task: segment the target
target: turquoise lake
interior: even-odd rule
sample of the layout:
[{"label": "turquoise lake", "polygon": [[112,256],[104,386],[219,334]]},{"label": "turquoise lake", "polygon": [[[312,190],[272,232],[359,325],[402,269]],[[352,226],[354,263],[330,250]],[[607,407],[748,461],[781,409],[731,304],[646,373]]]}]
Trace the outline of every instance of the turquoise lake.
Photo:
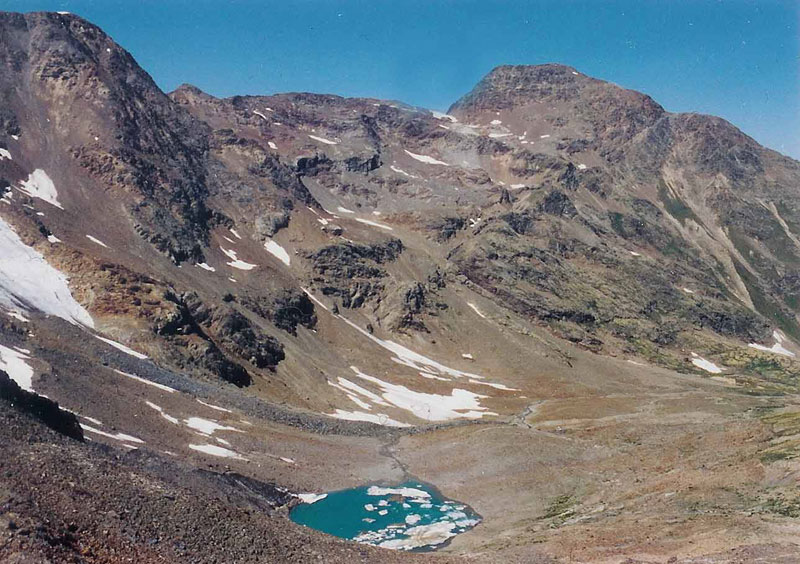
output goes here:
[{"label": "turquoise lake", "polygon": [[310,503],[301,503],[290,512],[290,517],[294,522],[329,534],[363,543],[390,549],[422,551],[434,550],[446,544],[451,538],[472,528],[481,521],[480,516],[467,506],[456,501],[444,499],[434,488],[417,482],[408,482],[395,486],[367,486],[332,492]]}]

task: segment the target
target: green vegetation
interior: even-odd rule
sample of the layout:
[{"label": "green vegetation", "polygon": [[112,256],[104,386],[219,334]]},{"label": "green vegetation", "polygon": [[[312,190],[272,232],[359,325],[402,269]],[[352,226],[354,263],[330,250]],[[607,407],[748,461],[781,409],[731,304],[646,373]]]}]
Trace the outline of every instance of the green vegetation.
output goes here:
[{"label": "green vegetation", "polygon": [[575,513],[571,507],[576,502],[572,495],[565,494],[557,497],[551,502],[543,516],[544,519],[554,518],[558,518],[562,521],[570,517]]},{"label": "green vegetation", "polygon": [[772,321],[788,335],[796,339],[800,340],[800,327],[794,319],[788,315],[776,304],[762,292],[754,275],[748,270],[738,261],[734,261],[734,266],[737,272],[744,282],[750,295],[752,301],[757,311]]},{"label": "green vegetation", "polygon": [[691,208],[682,200],[678,198],[674,198],[670,195],[670,191],[663,179],[659,180],[658,189],[659,198],[668,213],[681,222],[681,224],[685,224],[685,219],[691,219],[699,224],[703,224]]}]

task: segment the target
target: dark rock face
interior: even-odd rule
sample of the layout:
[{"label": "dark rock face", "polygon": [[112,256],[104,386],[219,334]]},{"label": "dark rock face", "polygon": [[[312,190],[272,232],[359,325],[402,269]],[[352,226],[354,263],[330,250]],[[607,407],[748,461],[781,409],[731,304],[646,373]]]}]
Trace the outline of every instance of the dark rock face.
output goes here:
[{"label": "dark rock face", "polygon": [[6,372],[0,370],[0,399],[9,403],[12,408],[27,413],[59,433],[79,441],[84,441],[83,431],[76,416],[59,408],[58,403],[32,392],[21,389],[18,384],[11,379]]},{"label": "dark rock face", "polygon": [[329,245],[307,256],[312,263],[315,275],[314,280],[321,287],[323,294],[340,297],[345,308],[360,308],[365,302],[381,295],[384,287],[380,280],[388,275],[379,265],[396,260],[403,249],[403,243],[398,239],[392,239],[384,243],[369,245],[361,245],[349,243]]}]

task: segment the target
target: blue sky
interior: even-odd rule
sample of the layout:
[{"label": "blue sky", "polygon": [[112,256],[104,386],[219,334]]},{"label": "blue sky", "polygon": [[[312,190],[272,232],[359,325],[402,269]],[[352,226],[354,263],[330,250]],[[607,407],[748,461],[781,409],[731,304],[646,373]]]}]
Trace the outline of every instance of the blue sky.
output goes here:
[{"label": "blue sky", "polygon": [[649,94],[670,111],[695,111],[723,116],[763,144],[800,159],[800,1],[725,1],[691,0],[573,1],[371,0],[237,1],[175,0],[1,0],[1,10],[67,10],[88,18],[111,34],[167,92],[187,81],[214,95],[261,94],[290,91],[308,91],[394,99],[434,109],[445,109],[496,65],[558,62],[574,66],[583,72]]}]

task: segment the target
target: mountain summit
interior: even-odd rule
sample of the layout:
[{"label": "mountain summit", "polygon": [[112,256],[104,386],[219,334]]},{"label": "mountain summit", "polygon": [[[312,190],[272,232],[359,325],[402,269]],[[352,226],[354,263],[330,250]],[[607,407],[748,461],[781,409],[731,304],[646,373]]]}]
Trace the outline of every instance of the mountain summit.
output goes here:
[{"label": "mountain summit", "polygon": [[[187,83],[166,95],[126,51],[91,23],[69,13],[0,14],[0,404],[1,560],[185,562],[397,562],[431,560],[424,555],[384,550],[447,548],[436,562],[555,562],[559,559],[718,562],[758,555],[778,563],[799,554],[789,538],[800,502],[790,477],[798,471],[800,296],[800,163],[765,148],[719,117],[669,113],[649,97],[557,64],[497,67],[444,114],[389,101],[307,93],[218,98]],[[408,515],[359,501],[358,533],[341,536],[380,548],[358,545],[298,526],[286,517],[292,506],[320,501],[324,492],[374,485],[361,491]],[[444,520],[423,511],[431,496],[423,482],[441,489]],[[396,521],[378,529],[375,515]]]}]

